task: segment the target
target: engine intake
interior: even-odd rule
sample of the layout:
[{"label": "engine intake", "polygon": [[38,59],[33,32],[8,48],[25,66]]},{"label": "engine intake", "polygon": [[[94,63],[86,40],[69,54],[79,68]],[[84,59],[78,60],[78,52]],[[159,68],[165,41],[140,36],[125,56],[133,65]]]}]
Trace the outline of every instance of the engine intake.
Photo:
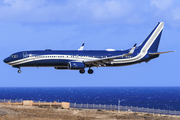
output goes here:
[{"label": "engine intake", "polygon": [[76,70],[80,70],[85,68],[85,67],[84,63],[80,62],[69,62],[68,67],[69,69]]}]

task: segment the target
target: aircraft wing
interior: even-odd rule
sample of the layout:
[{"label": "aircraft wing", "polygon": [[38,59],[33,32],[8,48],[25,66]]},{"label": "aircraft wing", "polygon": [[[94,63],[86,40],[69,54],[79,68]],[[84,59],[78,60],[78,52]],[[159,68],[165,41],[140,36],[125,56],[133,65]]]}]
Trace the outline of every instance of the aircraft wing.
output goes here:
[{"label": "aircraft wing", "polygon": [[129,52],[130,53],[128,53],[121,55],[120,55],[109,57],[96,59],[94,60],[84,61],[84,64],[88,65],[91,64],[97,67],[100,66],[106,66],[106,63],[110,63],[112,61],[116,58],[127,56],[133,54],[136,46],[136,43]]}]

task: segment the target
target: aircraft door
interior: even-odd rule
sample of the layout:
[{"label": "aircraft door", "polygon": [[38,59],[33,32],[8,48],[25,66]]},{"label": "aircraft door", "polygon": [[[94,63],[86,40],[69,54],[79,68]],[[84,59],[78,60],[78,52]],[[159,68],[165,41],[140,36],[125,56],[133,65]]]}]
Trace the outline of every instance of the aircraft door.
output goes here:
[{"label": "aircraft door", "polygon": [[23,52],[23,57],[25,57],[23,58],[28,57],[27,52]]}]

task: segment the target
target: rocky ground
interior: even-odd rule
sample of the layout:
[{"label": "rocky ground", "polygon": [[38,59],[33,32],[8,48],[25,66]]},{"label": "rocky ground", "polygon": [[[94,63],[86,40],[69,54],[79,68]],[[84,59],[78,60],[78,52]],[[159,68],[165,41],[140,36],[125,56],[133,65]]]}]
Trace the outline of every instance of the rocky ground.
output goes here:
[{"label": "rocky ground", "polygon": [[117,111],[97,110],[93,110],[87,109],[89,110],[83,109],[71,109],[51,108],[44,108],[25,106],[16,106],[4,105],[0,105],[0,120],[127,120],[125,119],[132,120],[180,120],[180,117],[176,116],[169,116],[148,114],[124,112],[118,113]]}]

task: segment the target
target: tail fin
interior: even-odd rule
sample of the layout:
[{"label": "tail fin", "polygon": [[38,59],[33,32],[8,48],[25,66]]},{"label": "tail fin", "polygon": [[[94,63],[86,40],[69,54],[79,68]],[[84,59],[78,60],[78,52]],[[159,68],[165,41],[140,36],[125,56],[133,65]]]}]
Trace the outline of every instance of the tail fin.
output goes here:
[{"label": "tail fin", "polygon": [[156,26],[147,37],[144,41],[138,48],[139,48],[144,52],[157,52],[161,36],[164,25],[164,22],[159,22]]}]

